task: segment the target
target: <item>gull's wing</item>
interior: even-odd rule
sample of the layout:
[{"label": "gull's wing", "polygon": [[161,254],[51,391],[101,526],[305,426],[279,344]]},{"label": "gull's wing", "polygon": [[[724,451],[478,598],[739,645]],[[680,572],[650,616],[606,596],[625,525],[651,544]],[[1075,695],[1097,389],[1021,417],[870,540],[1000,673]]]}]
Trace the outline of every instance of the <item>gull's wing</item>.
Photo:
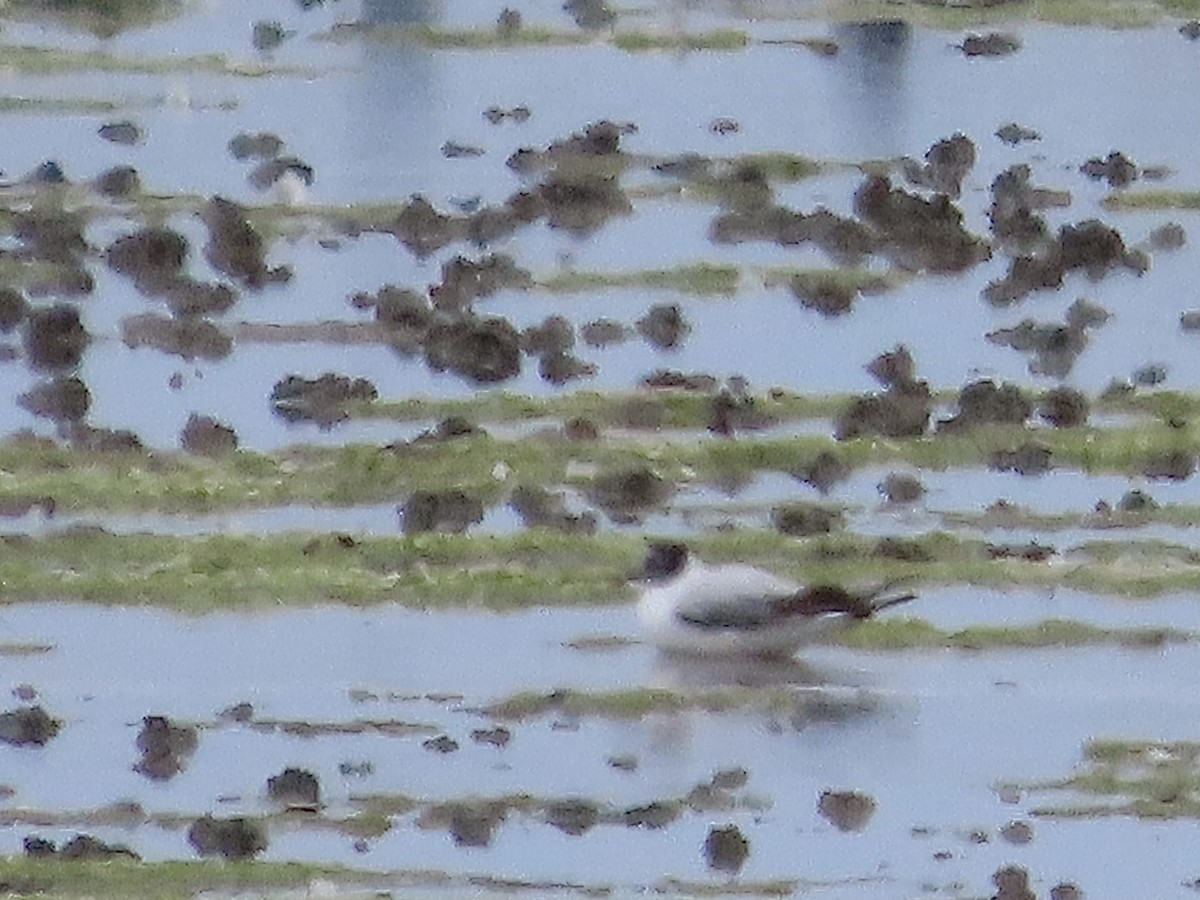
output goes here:
[{"label": "gull's wing", "polygon": [[884,609],[915,599],[915,594],[907,593],[886,597],[880,596],[892,586],[884,585],[867,593],[855,593],[833,585],[815,585],[803,589],[777,602],[777,607],[782,614],[791,616],[814,617],[830,614],[840,614],[860,619],[865,619]]},{"label": "gull's wing", "polygon": [[686,625],[704,630],[736,630],[749,631],[772,626],[781,620],[781,601],[796,594],[797,586],[768,572],[748,566],[732,565],[728,566],[699,566],[689,570],[677,587],[679,599],[674,618]]}]

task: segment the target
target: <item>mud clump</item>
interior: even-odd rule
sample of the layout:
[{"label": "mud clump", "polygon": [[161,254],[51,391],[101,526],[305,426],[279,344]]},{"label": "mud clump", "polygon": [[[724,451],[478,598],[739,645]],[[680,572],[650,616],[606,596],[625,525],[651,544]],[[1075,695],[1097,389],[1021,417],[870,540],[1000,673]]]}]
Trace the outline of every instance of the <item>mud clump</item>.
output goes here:
[{"label": "mud clump", "polygon": [[617,524],[632,524],[637,522],[641,513],[649,509],[661,507],[668,502],[674,493],[674,485],[645,466],[598,475],[588,490],[589,499],[604,510]]},{"label": "mud clump", "polygon": [[1021,42],[1016,36],[997,32],[990,32],[982,35],[976,34],[967,35],[959,47],[964,55],[968,57],[976,57],[980,56],[995,57],[1011,55],[1019,50],[1021,46]]},{"label": "mud clump", "polygon": [[44,746],[57,735],[61,728],[61,722],[51,717],[40,705],[25,707],[0,713],[0,742],[18,746]]},{"label": "mud clump", "polygon": [[565,12],[570,15],[580,29],[587,31],[594,31],[610,27],[616,24],[618,16],[606,0],[566,0],[562,7]]},{"label": "mud clump", "polygon": [[1186,245],[1187,241],[1186,232],[1180,223],[1170,222],[1153,229],[1148,236],[1147,244],[1151,250],[1160,251],[1170,251],[1180,249]]},{"label": "mud clump", "polygon": [[165,299],[175,316],[194,316],[224,312],[232,306],[236,299],[234,292],[226,285],[200,283],[184,274],[183,269],[188,251],[187,239],[171,229],[152,226],[114,240],[104,254],[111,270],[130,278],[141,294]]},{"label": "mud clump", "polygon": [[275,134],[268,132],[239,132],[229,142],[227,146],[232,158],[241,161],[252,159],[269,159],[275,157],[281,153],[284,147],[284,141]]},{"label": "mud clump", "polygon": [[1021,250],[1032,250],[1048,240],[1049,233],[1046,222],[1038,213],[1044,209],[1069,205],[1071,198],[1068,192],[1035,187],[1031,182],[1032,170],[1027,164],[1019,164],[1010,167],[997,175],[991,185],[992,202],[988,211],[992,233],[1002,244]]},{"label": "mud clump", "polygon": [[984,299],[995,305],[1007,305],[1017,302],[1034,291],[1055,290],[1061,287],[1067,273],[1081,269],[1095,282],[1120,266],[1141,275],[1149,266],[1149,257],[1143,250],[1127,248],[1119,232],[1096,219],[1061,226],[1057,236],[1032,253],[1013,257],[1005,277],[988,283],[983,292]]},{"label": "mud clump", "polygon": [[876,801],[868,795],[853,791],[841,791],[825,790],[819,797],[817,810],[820,815],[842,832],[857,832],[865,828],[876,811]]},{"label": "mud clump", "polygon": [[933,400],[928,383],[923,380],[892,384],[884,392],[857,398],[835,418],[834,427],[835,438],[839,441],[876,436],[895,438],[921,436],[926,432],[932,414]]},{"label": "mud clump", "polygon": [[844,218],[821,207],[808,215],[770,202],[769,186],[764,177],[758,193],[767,193],[767,198],[757,197],[724,210],[710,224],[709,237],[714,243],[725,244],[756,240],[772,241],[781,246],[793,246],[809,242],[813,243],[842,265],[858,265],[868,254],[880,250],[880,239],[872,229],[857,220]]},{"label": "mud clump", "polygon": [[475,299],[489,297],[503,290],[527,290],[533,286],[532,274],[516,265],[512,258],[504,254],[491,254],[475,261],[462,256],[458,256],[444,264],[441,271],[442,281],[430,291],[433,304],[438,310],[449,313],[460,313],[466,311]]},{"label": "mud clump", "polygon": [[[658,369],[642,378],[641,385],[652,390],[676,390],[705,393],[716,391],[719,385],[718,379],[711,375],[703,373],[685,373],[678,370],[668,369]],[[741,400],[742,396],[735,396],[732,392],[726,391],[730,400]]]},{"label": "mud clump", "polygon": [[518,124],[528,121],[533,112],[524,104],[509,108],[494,106],[485,109],[481,115],[492,125],[498,125],[508,120]]},{"label": "mud clump", "polygon": [[145,135],[142,129],[134,122],[130,120],[123,120],[102,124],[96,132],[101,139],[111,143],[129,146],[137,145],[144,141]]},{"label": "mud clump", "polygon": [[286,768],[281,774],[269,777],[267,781],[267,792],[268,798],[289,808],[316,809],[320,804],[320,787],[318,778],[312,772],[296,768]]},{"label": "mud clump", "polygon": [[889,473],[881,483],[877,485],[877,489],[887,504],[895,506],[918,504],[924,497],[926,492],[925,487],[919,479],[912,475],[901,473]]},{"label": "mud clump", "polygon": [[1116,189],[1125,187],[1137,180],[1141,174],[1138,166],[1131,160],[1123,154],[1113,150],[1105,158],[1093,157],[1080,166],[1080,172],[1092,180],[1102,180],[1107,181],[1110,188]]},{"label": "mud clump", "polygon": [[599,426],[591,419],[584,417],[572,417],[563,423],[562,434],[568,441],[593,441],[598,440],[601,434]]},{"label": "mud clump", "polygon": [[536,356],[567,352],[573,348],[575,341],[574,328],[568,319],[560,315],[552,315],[545,318],[541,324],[528,326],[521,334],[521,344],[523,352]]},{"label": "mud clump", "polygon": [[1032,415],[1033,405],[1029,398],[1015,385],[1004,383],[998,386],[988,378],[964,386],[960,391],[957,403],[957,412],[953,417],[938,423],[937,431],[948,433],[965,430],[981,425],[992,424],[1022,425]]},{"label": "mud clump", "polygon": [[501,801],[490,801],[481,800],[444,803],[428,807],[417,821],[418,827],[426,829],[446,829],[456,846],[471,847],[486,847],[490,845],[497,830],[507,817],[508,810],[506,804]]},{"label": "mud clump", "polygon": [[81,362],[83,354],[90,341],[90,337],[83,325],[77,308],[67,304],[57,304],[48,308],[36,309],[29,312],[25,321],[23,335],[23,344],[26,356],[32,366],[37,369],[50,370],[76,367]]},{"label": "mud clump", "polygon": [[1083,900],[1084,896],[1084,892],[1076,885],[1070,882],[1061,882],[1051,888],[1049,896],[1051,900]]},{"label": "mud clump", "polygon": [[266,191],[281,181],[290,177],[296,184],[310,187],[315,183],[316,177],[314,168],[299,157],[290,155],[272,158],[259,163],[247,174],[247,180],[256,190]]},{"label": "mud clump", "polygon": [[1135,489],[1124,494],[1118,502],[1117,507],[1118,511],[1129,514],[1150,513],[1160,508],[1158,502],[1150,495],[1140,490]]},{"label": "mud clump", "polygon": [[1024,868],[1013,865],[999,868],[992,876],[992,880],[997,889],[997,893],[993,895],[992,900],[1036,900],[1036,896],[1029,886],[1029,874]]},{"label": "mud clump", "polygon": [[198,746],[198,733],[195,727],[174,724],[164,716],[150,715],[143,718],[143,726],[136,739],[136,747],[142,755],[133,768],[137,772],[152,780],[167,780],[182,772]]},{"label": "mud clump", "polygon": [[650,830],[657,830],[665,828],[674,822],[680,817],[682,810],[679,805],[674,803],[653,802],[646,805],[626,808],[621,814],[621,822],[628,828],[644,828]]},{"label": "mud clump", "polygon": [[852,470],[838,455],[828,451],[822,451],[815,458],[796,467],[791,474],[800,480],[812,486],[822,495],[826,495],[839,483],[849,478]]},{"label": "mud clump", "polygon": [[875,557],[906,562],[931,562],[935,556],[926,548],[916,541],[893,537],[880,538],[872,552]]},{"label": "mud clump", "polygon": [[1008,347],[1031,355],[1028,367],[1030,373],[1061,379],[1069,375],[1077,359],[1088,346],[1090,330],[1107,322],[1109,314],[1106,310],[1079,299],[1067,310],[1065,323],[1039,323],[1027,318],[1014,327],[996,330],[985,335],[989,342]]},{"label": "mud clump", "polygon": [[176,231],[163,227],[149,227],[116,239],[110,244],[105,253],[107,263],[112,270],[133,279],[136,286],[145,293],[155,293],[158,283],[176,276],[182,271],[188,250],[187,240]]},{"label": "mud clump", "polygon": [[572,381],[595,376],[599,370],[598,366],[594,363],[586,361],[570,353],[553,353],[544,355],[539,360],[537,369],[540,378],[550,384],[560,387]]},{"label": "mud clump", "polygon": [[893,187],[885,176],[869,176],[854,195],[854,211],[877,232],[885,250],[901,265],[912,270],[939,273],[959,273],[967,270],[990,256],[990,251],[985,242],[968,232],[963,225],[963,214],[945,194],[936,194],[930,199]]},{"label": "mud clump", "polygon": [[58,848],[53,841],[36,836],[27,836],[23,842],[25,857],[38,859],[83,860],[109,860],[119,857],[138,861],[142,858],[127,846],[120,844],[110,844],[87,834],[77,834]]},{"label": "mud clump", "polygon": [[291,279],[291,271],[287,266],[267,267],[265,260],[265,241],[247,220],[247,210],[238,204],[221,197],[213,197],[199,214],[210,234],[205,249],[206,258],[214,268],[251,290],[259,290],[269,283],[283,283]]},{"label": "mud clump", "polygon": [[1158,387],[1167,380],[1167,366],[1152,363],[1140,367],[1133,372],[1131,378],[1132,383],[1138,387]]},{"label": "mud clump", "polygon": [[145,452],[145,447],[140,439],[134,432],[123,429],[112,429],[88,426],[84,423],[71,423],[67,431],[67,436],[75,449],[87,452],[102,453],[106,454],[110,453]]},{"label": "mud clump", "polygon": [[[774,418],[760,410],[754,397],[747,394],[723,388],[710,397],[707,403],[707,416],[706,429],[712,433],[724,436],[732,436],[738,431],[751,431],[760,430],[774,424]],[[701,386],[703,379],[710,379],[715,385],[715,380],[710,376],[682,376],[688,383],[677,385],[686,389],[705,389]]]},{"label": "mud clump", "polygon": [[990,560],[1014,560],[1033,563],[1039,563],[1047,561],[1057,552],[1054,547],[1040,544],[1034,541],[1023,544],[987,544],[984,551]]},{"label": "mud clump", "polygon": [[636,325],[638,331],[646,341],[656,348],[662,350],[674,349],[680,346],[685,338],[691,332],[691,327],[685,318],[681,309],[677,304],[659,304],[651,307],[646,314],[637,320]]},{"label": "mud clump", "polygon": [[750,851],[749,841],[737,826],[732,824],[724,827],[711,827],[703,844],[702,852],[709,870],[735,875],[742,869]]},{"label": "mud clump", "polygon": [[[422,259],[465,236],[465,227],[462,221],[438,211],[422,195],[414,195],[384,230],[391,234],[415,255]],[[348,231],[353,235],[356,229],[352,224]]]},{"label": "mud clump", "polygon": [[871,361],[865,368],[868,373],[885,388],[908,385],[916,382],[916,368],[914,359],[906,346],[902,344],[881,354]]},{"label": "mud clump", "polygon": [[27,288],[31,296],[87,295],[94,291],[94,280],[83,264],[91,249],[84,238],[85,221],[82,213],[36,208],[22,212],[12,212],[11,232],[19,244],[18,248],[8,254],[15,258],[49,264],[48,271]]},{"label": "mud clump", "polygon": [[1032,842],[1034,838],[1033,828],[1026,822],[1018,820],[1004,825],[1000,830],[1000,836],[1005,842],[1016,845],[1024,845]]},{"label": "mud clump", "polygon": [[115,166],[106,170],[96,177],[93,183],[94,189],[103,196],[116,200],[130,199],[141,191],[141,181],[137,170],[130,166]]},{"label": "mud clump", "polygon": [[418,446],[442,443],[468,437],[486,437],[487,433],[485,429],[474,425],[464,417],[458,416],[450,416],[438,422],[433,428],[423,431],[407,444],[399,444],[389,445],[388,449],[398,449],[405,446]]},{"label": "mud clump", "polygon": [[86,384],[75,375],[65,377],[59,376],[43,382],[17,397],[17,403],[33,415],[60,423],[81,422],[86,416],[91,404],[91,394]]},{"label": "mud clump", "polygon": [[621,186],[617,177],[609,175],[589,174],[577,171],[565,172],[552,172],[535,187],[535,197],[543,210],[548,226],[581,236],[593,233],[616,218],[630,215],[633,209],[630,199]]},{"label": "mud clump", "polygon": [[121,322],[122,341],[132,349],[145,346],[188,360],[200,359],[214,361],[226,358],[233,350],[233,340],[216,325],[204,319],[194,318],[177,319],[149,313],[124,317]]},{"label": "mud clump", "polygon": [[573,836],[582,836],[599,822],[599,810],[595,803],[581,799],[569,799],[551,803],[546,806],[544,813],[546,822],[566,834]]},{"label": "mud clump", "polygon": [[1074,428],[1086,425],[1089,414],[1089,401],[1083,393],[1075,389],[1067,387],[1057,387],[1047,392],[1038,403],[1037,411],[1040,418],[1057,428]]},{"label": "mud clump", "polygon": [[624,324],[611,319],[602,319],[583,324],[580,329],[580,337],[587,346],[601,348],[622,343],[630,337],[630,329]]},{"label": "mud clump", "polygon": [[20,292],[12,288],[0,288],[0,334],[10,334],[25,320],[30,310],[29,304]]},{"label": "mud clump", "polygon": [[568,512],[562,493],[553,493],[534,485],[520,485],[514,490],[508,505],[518,516],[526,528],[547,528],[569,534],[595,534],[597,527],[596,515],[589,512],[575,514]]},{"label": "mud clump", "polygon": [[323,428],[328,428],[348,417],[347,406],[356,403],[369,402],[378,398],[378,390],[369,380],[330,373],[325,373],[317,379],[307,379],[297,375],[289,375],[274,385],[270,398],[274,412],[289,422],[311,421]]},{"label": "mud clump", "polygon": [[193,413],[189,417],[180,435],[180,443],[185,452],[197,455],[210,456],[218,456],[236,451],[238,447],[238,438],[234,429],[209,416],[204,416]]},{"label": "mud clump", "polygon": [[504,748],[511,742],[512,734],[510,730],[502,726],[496,726],[488,729],[473,729],[470,733],[471,739],[476,743],[500,748]]},{"label": "mud clump", "polygon": [[999,127],[995,132],[995,136],[1004,143],[1014,146],[1026,141],[1034,141],[1043,139],[1041,133],[1031,128],[1026,127],[1014,122],[1009,122]]},{"label": "mud clump", "polygon": [[482,318],[470,317],[436,324],[429,330],[425,340],[426,364],[435,371],[451,371],[478,384],[491,384],[501,382],[517,376],[521,370],[521,349],[520,334],[508,320],[498,317]]},{"label": "mud clump", "polygon": [[963,180],[973,167],[977,158],[977,150],[970,138],[960,132],[938,141],[926,152],[923,165],[907,158],[903,161],[903,170],[906,178],[914,185],[928,188],[956,199],[960,196]]},{"label": "mud clump", "polygon": [[830,533],[844,526],[842,512],[827,507],[804,503],[791,503],[775,507],[771,513],[771,523],[776,530],[785,535],[801,537]]},{"label": "mud clump", "polygon": [[407,535],[427,532],[450,533],[463,533],[471,526],[483,521],[484,511],[482,501],[456,489],[438,492],[418,491],[410,495],[399,510],[403,532]]},{"label": "mud clump", "polygon": [[1196,471],[1197,462],[1195,454],[1180,450],[1155,454],[1145,462],[1141,473],[1150,480],[1160,480],[1183,481],[1189,479]]},{"label": "mud clump", "polygon": [[862,294],[858,286],[833,278],[807,273],[795,274],[789,279],[788,288],[795,299],[804,307],[815,311],[827,317],[835,317],[851,313],[855,300]]},{"label": "mud clump", "polygon": [[268,844],[266,832],[261,823],[241,817],[218,819],[206,814],[192,823],[187,832],[187,840],[200,856],[219,856],[229,859],[250,859],[267,849]]}]

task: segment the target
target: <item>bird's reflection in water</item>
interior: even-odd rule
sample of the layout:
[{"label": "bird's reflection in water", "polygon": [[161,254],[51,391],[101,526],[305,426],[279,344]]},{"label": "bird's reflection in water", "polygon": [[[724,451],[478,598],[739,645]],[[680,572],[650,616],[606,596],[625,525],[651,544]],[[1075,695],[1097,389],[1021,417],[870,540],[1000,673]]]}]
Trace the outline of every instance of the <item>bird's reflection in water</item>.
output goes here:
[{"label": "bird's reflection in water", "polygon": [[763,657],[758,656],[673,654],[659,652],[650,673],[650,686],[664,688],[696,698],[695,707],[703,709],[712,704],[721,708],[724,701],[754,716],[761,716],[765,728],[770,732],[798,731],[813,726],[847,724],[872,717],[881,712],[883,706],[881,694],[859,682],[859,673],[815,666],[797,658]]},{"label": "bird's reflection in water", "polygon": [[677,689],[722,687],[780,687],[784,686],[817,687],[829,683],[831,674],[794,657],[787,657],[729,654],[713,655],[659,652],[652,670],[652,678],[656,685]]}]

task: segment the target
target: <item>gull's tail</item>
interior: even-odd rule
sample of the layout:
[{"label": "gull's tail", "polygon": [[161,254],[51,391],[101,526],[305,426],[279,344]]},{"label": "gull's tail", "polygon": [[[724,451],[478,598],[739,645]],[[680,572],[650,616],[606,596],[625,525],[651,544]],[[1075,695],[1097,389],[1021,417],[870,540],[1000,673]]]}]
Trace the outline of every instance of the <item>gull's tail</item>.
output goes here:
[{"label": "gull's tail", "polygon": [[910,579],[893,579],[864,594],[858,596],[859,604],[854,613],[857,618],[869,618],[889,608],[909,602],[917,598],[917,594],[910,591],[897,594],[890,594],[894,589]]}]

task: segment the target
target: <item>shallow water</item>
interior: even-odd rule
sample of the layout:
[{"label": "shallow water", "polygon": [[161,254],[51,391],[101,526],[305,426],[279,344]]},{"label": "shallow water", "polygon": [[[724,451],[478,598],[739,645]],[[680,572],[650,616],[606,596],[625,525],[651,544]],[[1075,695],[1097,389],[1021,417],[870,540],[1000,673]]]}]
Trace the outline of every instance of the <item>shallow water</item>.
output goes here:
[{"label": "shallow water", "polygon": [[[7,807],[85,811],[119,799],[138,801],[149,813],[266,812],[265,777],[295,764],[319,775],[328,816],[345,815],[352,794],[404,794],[428,801],[525,792],[541,798],[580,796],[621,807],[680,796],[721,768],[741,765],[752,774],[744,795],[766,805],[761,812],[691,813],[660,833],[603,825],[578,839],[516,814],[500,827],[488,849],[455,848],[446,833],[417,831],[405,815],[363,855],[354,853],[347,838],[303,825],[273,826],[271,858],[311,858],[384,869],[419,868],[612,885],[621,893],[666,875],[708,881],[698,849],[710,822],[737,821],[753,848],[742,878],[882,879],[831,890],[834,896],[889,896],[957,878],[982,886],[991,870],[1008,860],[1027,865],[1042,878],[1071,875],[1094,897],[1126,897],[1134,885],[1166,897],[1188,873],[1189,823],[1134,827],[1106,821],[1034,819],[1035,842],[1019,847],[1004,844],[995,831],[1040,803],[1036,792],[1013,805],[1000,802],[994,786],[1063,777],[1076,765],[1082,741],[1095,736],[1188,737],[1197,711],[1197,651],[1193,645],[1153,651],[1091,650],[1021,652],[867,654],[828,649],[803,654],[803,665],[760,667],[757,675],[662,659],[643,646],[585,653],[563,645],[581,635],[634,632],[628,609],[500,616],[322,609],[261,615],[215,615],[196,620],[147,611],[36,605],[5,608],[0,623],[10,640],[50,643],[55,649],[35,657],[0,659],[4,682],[34,684],[42,702],[67,722],[62,735],[43,750],[7,750],[6,783],[17,791]],[[785,678],[801,696],[820,697],[825,717],[807,721],[750,712],[667,714],[625,722],[586,717],[561,729],[561,716],[508,724],[515,736],[503,750],[475,744],[466,733],[489,722],[470,710],[522,690],[614,690],[642,685],[693,686],[750,676],[762,684]],[[150,711],[207,723],[187,771],[166,784],[151,784],[130,770],[139,718]],[[989,620],[986,609],[1004,606],[999,622],[1096,611],[1095,601],[1082,595],[1047,598],[1021,592],[963,597],[946,590],[926,597],[922,613],[938,624]],[[310,721],[398,720],[428,727],[410,736],[292,737],[214,721],[216,711],[240,701],[253,702],[256,718]],[[834,788],[864,791],[879,807],[862,835],[842,835],[815,813],[818,794]],[[146,827],[113,833],[153,859],[188,855],[181,832]],[[1171,863],[1134,875],[1108,861],[1103,845],[1108,834]],[[1145,621],[1145,607],[1110,602],[1097,622]],[[419,741],[437,732],[460,740],[461,750],[444,756],[422,749]],[[346,760],[372,762],[375,771],[367,777],[341,777],[336,766]],[[55,835],[55,829],[17,827],[2,840],[10,853],[28,830]],[[633,756],[634,774],[605,765],[610,756]],[[988,844],[971,843],[968,832],[981,829],[992,837]],[[950,850],[950,861],[934,862],[933,851]],[[1154,607],[1180,613],[1183,600]],[[377,698],[355,701],[353,690]]]}]

